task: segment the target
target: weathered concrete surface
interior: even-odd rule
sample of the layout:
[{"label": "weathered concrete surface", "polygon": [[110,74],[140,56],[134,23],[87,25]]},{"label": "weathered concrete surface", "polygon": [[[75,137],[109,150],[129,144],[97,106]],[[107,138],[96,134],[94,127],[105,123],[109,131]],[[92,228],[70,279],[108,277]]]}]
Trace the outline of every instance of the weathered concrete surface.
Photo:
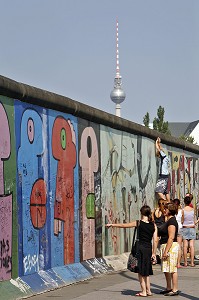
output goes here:
[{"label": "weathered concrete surface", "polygon": [[[111,299],[114,295],[114,299],[126,299],[126,297],[133,296],[139,289],[139,283],[137,280],[137,274],[133,274],[126,270],[126,266],[128,257],[128,253],[116,256],[108,256],[102,259],[94,259],[86,261],[81,264],[74,264],[56,268],[50,271],[42,272],[46,274],[36,273],[33,275],[9,281],[0,286],[0,299],[5,300],[12,300],[30,297],[34,300],[43,300],[51,298],[68,299],[92,299],[92,297],[96,297],[98,299]],[[195,260],[196,268],[190,267],[179,269],[179,288],[182,292],[178,299],[185,296],[189,299],[199,299],[199,297],[194,298],[199,292],[198,284],[199,272],[199,260]],[[166,299],[158,295],[159,290],[165,286],[164,277],[160,270],[160,266],[156,265],[154,268],[154,276],[151,277],[152,289],[155,297],[159,299]],[[199,240],[195,240],[195,255],[199,255]],[[55,291],[43,293],[50,289]]]},{"label": "weathered concrete surface", "polygon": [[[140,287],[139,282],[137,278],[137,274],[132,273],[128,271],[123,271],[115,273],[107,274],[90,280],[66,287],[50,292],[44,294],[31,297],[32,300],[46,300],[50,299],[69,300],[73,299],[80,300],[110,300],[108,299],[121,300],[131,299],[134,298],[136,299],[139,298],[134,295],[140,291]],[[199,299],[199,290],[198,286],[199,278],[199,261],[196,261],[196,267],[192,267],[182,268],[178,270],[179,278],[179,286],[180,294],[176,299],[189,299],[194,300]],[[153,296],[151,299],[166,299],[165,296],[162,296],[158,293],[165,288],[165,280],[163,275],[160,269],[160,265],[156,265],[154,268],[154,275],[150,277],[151,279],[151,285]]]}]

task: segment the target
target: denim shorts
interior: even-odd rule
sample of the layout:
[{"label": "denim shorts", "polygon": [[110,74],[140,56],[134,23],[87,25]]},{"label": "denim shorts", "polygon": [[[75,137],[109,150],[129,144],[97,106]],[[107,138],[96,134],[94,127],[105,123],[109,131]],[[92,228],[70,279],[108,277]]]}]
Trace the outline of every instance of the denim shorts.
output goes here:
[{"label": "denim shorts", "polygon": [[182,235],[184,240],[195,240],[196,238],[196,232],[195,228],[183,228],[183,230]]},{"label": "denim shorts", "polygon": [[181,236],[182,238],[183,234],[183,228],[179,228],[178,226],[178,232],[177,236]]},{"label": "denim shorts", "polygon": [[162,177],[158,179],[155,190],[156,193],[168,194],[168,177],[164,178],[163,179]]}]

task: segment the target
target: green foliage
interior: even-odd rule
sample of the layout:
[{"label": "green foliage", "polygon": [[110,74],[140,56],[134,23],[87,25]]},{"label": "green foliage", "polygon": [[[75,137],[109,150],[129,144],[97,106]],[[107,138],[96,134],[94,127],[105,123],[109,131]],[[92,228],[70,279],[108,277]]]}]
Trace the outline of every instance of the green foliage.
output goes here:
[{"label": "green foliage", "polygon": [[157,110],[157,117],[154,118],[153,123],[153,129],[154,129],[162,133],[166,134],[171,135],[170,131],[168,127],[168,121],[165,122],[164,119],[164,115],[165,111],[163,107],[162,106],[158,106],[160,107]]},{"label": "green foliage", "polygon": [[195,140],[194,141],[194,137],[190,136],[181,135],[179,138],[180,139],[193,144],[197,144]]},{"label": "green foliage", "polygon": [[[168,126],[168,121],[164,121],[164,115],[165,111],[163,107],[162,106],[159,106],[158,110],[157,108],[157,117],[154,118],[153,123],[153,129],[157,130],[159,132],[169,135],[171,135],[171,133]],[[147,112],[143,119],[143,124],[147,127],[149,127],[150,117],[149,118],[149,113]]]},{"label": "green foliage", "polygon": [[143,119],[143,122],[144,126],[149,128],[149,124],[150,120],[149,113],[147,112]]}]

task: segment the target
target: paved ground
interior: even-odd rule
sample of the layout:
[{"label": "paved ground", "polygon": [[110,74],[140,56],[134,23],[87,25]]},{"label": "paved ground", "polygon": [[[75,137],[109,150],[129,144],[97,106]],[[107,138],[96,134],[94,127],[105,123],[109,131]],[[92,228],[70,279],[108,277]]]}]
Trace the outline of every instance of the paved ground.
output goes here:
[{"label": "paved ground", "polygon": [[[131,273],[128,271],[123,271],[94,278],[90,280],[75,284],[52,291],[40,295],[34,296],[29,299],[34,300],[48,300],[52,299],[67,300],[73,299],[80,300],[124,300],[133,298],[138,299],[135,294],[140,291],[139,287],[139,283],[137,279],[137,274]],[[179,296],[175,296],[172,298],[183,299],[189,299],[194,300],[199,299],[199,260],[196,260],[196,267],[191,267],[183,268],[179,269],[179,289],[181,292]],[[168,299],[158,293],[163,289],[164,289],[165,285],[164,275],[161,273],[159,264],[154,267],[154,274],[151,278],[151,284],[153,296],[147,298],[154,299]]]}]

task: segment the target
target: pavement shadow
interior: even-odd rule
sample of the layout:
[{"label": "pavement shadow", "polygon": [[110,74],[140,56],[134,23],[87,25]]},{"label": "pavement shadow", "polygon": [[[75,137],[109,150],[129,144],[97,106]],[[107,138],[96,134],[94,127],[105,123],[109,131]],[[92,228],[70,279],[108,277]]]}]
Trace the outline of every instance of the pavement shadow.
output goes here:
[{"label": "pavement shadow", "polygon": [[[151,282],[151,290],[153,294],[156,298],[158,296],[163,296],[159,294],[161,290],[163,290],[165,287],[155,284]],[[193,296],[181,291],[180,292],[179,296],[184,297],[186,299],[194,300],[198,300],[199,298],[199,297]],[[127,289],[120,292],[123,295],[130,296],[128,295],[135,296],[135,294],[139,292],[131,289]],[[123,271],[125,272],[121,272],[120,275],[131,280],[139,282],[138,278],[134,278],[130,275],[128,275],[129,271]],[[135,274],[135,275],[137,274],[133,273],[131,274]],[[196,264],[198,264],[197,262]]]}]

